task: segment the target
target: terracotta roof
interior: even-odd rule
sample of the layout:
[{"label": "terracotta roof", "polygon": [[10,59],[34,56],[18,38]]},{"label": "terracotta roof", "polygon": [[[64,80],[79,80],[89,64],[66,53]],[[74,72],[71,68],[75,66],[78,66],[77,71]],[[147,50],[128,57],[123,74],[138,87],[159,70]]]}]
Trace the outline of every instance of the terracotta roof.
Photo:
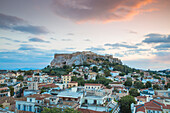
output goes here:
[{"label": "terracotta roof", "polygon": [[78,108],[78,111],[81,111],[83,113],[110,113],[108,112],[97,111],[86,109]]},{"label": "terracotta roof", "polygon": [[148,98],[145,96],[138,96],[135,98]]},{"label": "terracotta roof", "polygon": [[4,96],[6,97],[1,97],[0,100],[0,105],[4,103],[6,100],[7,102],[8,103],[12,104],[10,105],[15,104],[15,98],[11,97],[8,97]]},{"label": "terracotta roof", "polygon": [[47,94],[34,94],[27,97],[32,98],[36,98],[36,100],[41,100],[45,98],[51,97],[53,95]]},{"label": "terracotta roof", "polygon": [[166,105],[162,103],[158,102],[154,100],[151,100],[151,101],[141,105],[136,106],[136,112],[141,111],[145,112],[145,108],[147,110],[149,110],[162,111],[162,109],[170,109],[170,105]]},{"label": "terracotta roof", "polygon": [[85,83],[85,86],[102,86],[102,84],[97,84],[89,83]]},{"label": "terracotta roof", "polygon": [[26,101],[27,99],[27,97],[23,97],[19,98],[16,98],[17,101]]},{"label": "terracotta roof", "polygon": [[60,87],[57,85],[56,86],[53,82],[53,84],[39,84],[38,87],[47,87],[45,88],[49,87],[52,88],[56,87]]},{"label": "terracotta roof", "polygon": [[7,87],[2,87],[1,89],[0,87],[0,91],[10,89]]}]

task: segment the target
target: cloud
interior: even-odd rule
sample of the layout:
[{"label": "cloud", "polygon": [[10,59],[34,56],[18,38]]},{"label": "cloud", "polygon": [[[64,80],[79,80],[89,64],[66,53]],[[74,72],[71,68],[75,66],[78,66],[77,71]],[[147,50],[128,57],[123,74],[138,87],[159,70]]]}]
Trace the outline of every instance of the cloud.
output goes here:
[{"label": "cloud", "polygon": [[138,34],[138,32],[130,30],[129,33],[134,34]]},{"label": "cloud", "polygon": [[170,64],[170,58],[169,60],[170,56],[170,52],[156,52],[152,54],[155,54],[157,56],[152,60],[154,61],[163,63],[168,64]]},{"label": "cloud", "polygon": [[72,39],[62,39],[62,41],[72,41]]},{"label": "cloud", "polygon": [[105,51],[105,49],[100,47],[89,47],[91,48],[86,48],[86,50],[95,51]]},{"label": "cloud", "polygon": [[71,33],[66,34],[69,35],[73,36],[75,34]]},{"label": "cloud", "polygon": [[[52,0],[54,1],[52,5],[53,9],[55,13],[56,14],[60,16],[77,22],[94,21],[99,21],[106,22],[123,20],[128,19],[141,12],[148,12],[148,10],[143,10],[141,9],[142,7],[143,6],[153,2],[155,0],[106,0],[108,1],[104,0]],[[149,10],[149,11],[153,11],[151,10]]]},{"label": "cloud", "polygon": [[86,39],[83,41],[90,41],[90,39]]},{"label": "cloud", "polygon": [[35,48],[31,45],[25,44],[21,44],[21,47],[17,50],[25,50],[23,51],[28,50],[32,50],[30,51],[34,50],[37,50],[37,48]]},{"label": "cloud", "polygon": [[14,40],[10,38],[4,37],[0,37],[0,39],[3,39],[15,42],[22,42],[18,40]]},{"label": "cloud", "polygon": [[125,44],[118,43],[112,44],[108,43],[103,46],[110,46],[114,48],[122,47],[127,48],[139,48],[137,46]]},{"label": "cloud", "polygon": [[18,31],[27,33],[36,34],[34,35],[41,34],[47,34],[48,32],[48,31],[45,27],[41,26],[36,26],[28,24],[28,22],[26,22],[26,21],[22,19],[17,17],[4,14],[0,13],[0,29],[5,29]]},{"label": "cloud", "polygon": [[32,42],[39,42],[50,43],[49,41],[46,41],[42,39],[34,37],[35,38],[30,38],[29,41]]},{"label": "cloud", "polygon": [[170,43],[170,35],[156,34],[152,33],[153,34],[150,34],[144,36],[149,38],[146,38],[142,41],[145,43]]},{"label": "cloud", "polygon": [[155,47],[154,48],[158,50],[165,49],[167,50],[170,49],[170,43],[166,44],[161,44]]},{"label": "cloud", "polygon": [[25,26],[16,26],[12,28],[17,31],[29,33],[37,35],[42,34],[47,34],[48,33],[46,28],[42,26],[38,26],[29,25]]},{"label": "cloud", "polygon": [[77,48],[64,48],[70,50],[76,49]]}]

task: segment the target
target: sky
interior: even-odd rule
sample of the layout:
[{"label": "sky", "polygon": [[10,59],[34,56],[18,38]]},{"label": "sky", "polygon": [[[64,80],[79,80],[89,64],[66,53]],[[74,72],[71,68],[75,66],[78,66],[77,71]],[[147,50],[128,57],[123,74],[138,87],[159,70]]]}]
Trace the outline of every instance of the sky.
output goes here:
[{"label": "sky", "polygon": [[170,0],[0,0],[0,69],[40,69],[50,64],[51,61],[55,53],[72,53],[78,51],[91,51],[100,54],[110,54],[117,58],[121,59],[124,64],[134,68],[143,69],[161,70],[162,69],[170,69],[170,4]]}]

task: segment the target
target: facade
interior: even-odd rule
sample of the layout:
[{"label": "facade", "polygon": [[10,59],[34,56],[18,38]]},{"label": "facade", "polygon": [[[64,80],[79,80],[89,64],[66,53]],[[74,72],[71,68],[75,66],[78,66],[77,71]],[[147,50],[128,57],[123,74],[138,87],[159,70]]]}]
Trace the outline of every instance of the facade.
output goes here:
[{"label": "facade", "polygon": [[84,86],[86,90],[98,90],[102,88],[104,86],[101,84],[92,84],[86,83]]},{"label": "facade", "polygon": [[7,87],[3,87],[1,88],[0,89],[0,98],[5,96],[10,97],[10,89]]},{"label": "facade", "polygon": [[63,75],[61,76],[62,82],[67,84],[67,83],[71,82],[71,75]]},{"label": "facade", "polygon": [[40,90],[38,90],[38,83],[36,82],[30,82],[28,85],[28,89],[25,89],[24,92],[24,96],[28,96],[34,94],[39,94],[40,92]]},{"label": "facade", "polygon": [[71,81],[71,82],[67,84],[68,88],[75,87],[79,86],[78,85],[78,82]]},{"label": "facade", "polygon": [[46,106],[46,100],[50,100],[48,99],[53,95],[45,94],[33,94],[35,95],[31,95],[27,97],[26,97],[16,100],[16,112],[20,110],[25,111],[33,112],[38,113],[40,113],[41,109],[42,111],[41,106]]},{"label": "facade", "polygon": [[166,97],[170,97],[170,88],[167,90],[157,90],[155,91],[155,95],[160,96]]}]

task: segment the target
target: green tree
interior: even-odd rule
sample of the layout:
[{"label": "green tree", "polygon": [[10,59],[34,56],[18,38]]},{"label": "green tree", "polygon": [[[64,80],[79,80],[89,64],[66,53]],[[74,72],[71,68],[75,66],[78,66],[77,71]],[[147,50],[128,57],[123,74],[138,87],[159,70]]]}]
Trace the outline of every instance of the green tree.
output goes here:
[{"label": "green tree", "polygon": [[111,76],[110,72],[111,71],[106,69],[105,68],[104,73],[106,77]]},{"label": "green tree", "polygon": [[124,84],[126,86],[130,86],[128,87],[132,86],[132,79],[128,77]]},{"label": "green tree", "polygon": [[170,83],[166,83],[168,84],[166,85],[165,86],[166,89],[170,88]]},{"label": "green tree", "polygon": [[10,91],[10,95],[13,96],[14,94],[14,90],[13,86],[9,86]]},{"label": "green tree", "polygon": [[24,79],[25,78],[21,75],[20,74],[17,78],[18,81],[23,81]]},{"label": "green tree", "polygon": [[149,81],[147,81],[145,85],[146,88],[148,88],[152,87],[152,83]]},{"label": "green tree", "polygon": [[165,80],[162,80],[162,84],[165,84]]},{"label": "green tree", "polygon": [[131,88],[129,91],[130,95],[135,97],[139,96],[138,90],[135,88]]},{"label": "green tree", "polygon": [[153,85],[153,89],[155,90],[159,90],[160,88],[158,84],[154,84],[156,85]]},{"label": "green tree", "polygon": [[131,113],[131,104],[136,102],[135,101],[135,100],[133,96],[129,95],[122,97],[119,102],[120,106],[120,112],[123,113]]},{"label": "green tree", "polygon": [[142,89],[146,87],[145,86],[141,81],[135,81],[134,86],[134,87],[138,89]]},{"label": "green tree", "polygon": [[98,72],[98,67],[97,66],[93,66],[92,71],[94,72]]}]

